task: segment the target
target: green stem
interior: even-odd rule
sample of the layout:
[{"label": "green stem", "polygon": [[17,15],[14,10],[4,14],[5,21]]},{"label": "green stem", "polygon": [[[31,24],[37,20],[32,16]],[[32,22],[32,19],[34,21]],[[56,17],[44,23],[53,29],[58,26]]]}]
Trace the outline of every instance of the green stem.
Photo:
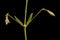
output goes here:
[{"label": "green stem", "polygon": [[25,26],[24,31],[25,40],[27,40],[26,28]]},{"label": "green stem", "polygon": [[33,18],[32,20],[36,18],[38,15],[38,14],[42,12],[44,10],[41,9]]},{"label": "green stem", "polygon": [[11,15],[7,15],[14,20],[15,21],[16,21],[15,18],[14,19]]},{"label": "green stem", "polygon": [[26,24],[26,23],[27,11],[28,0],[26,0],[25,12],[24,24]]}]

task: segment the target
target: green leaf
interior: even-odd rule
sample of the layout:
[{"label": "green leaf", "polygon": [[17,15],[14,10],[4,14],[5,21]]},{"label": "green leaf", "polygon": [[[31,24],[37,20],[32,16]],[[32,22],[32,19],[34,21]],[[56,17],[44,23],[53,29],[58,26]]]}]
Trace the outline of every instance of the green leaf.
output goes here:
[{"label": "green leaf", "polygon": [[31,13],[28,19],[27,24],[28,26],[31,21],[32,21],[33,13]]},{"label": "green leaf", "polygon": [[14,16],[17,23],[19,23],[22,27],[23,25],[23,23],[15,16]]}]

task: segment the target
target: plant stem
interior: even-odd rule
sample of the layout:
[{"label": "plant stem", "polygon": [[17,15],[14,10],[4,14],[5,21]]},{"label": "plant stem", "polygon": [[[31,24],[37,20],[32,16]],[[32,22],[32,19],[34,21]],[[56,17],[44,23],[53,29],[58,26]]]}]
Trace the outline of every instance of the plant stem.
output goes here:
[{"label": "plant stem", "polygon": [[44,10],[41,9],[33,18],[32,20],[36,18],[38,15],[38,14],[42,12]]},{"label": "plant stem", "polygon": [[16,21],[15,18],[14,19],[11,15],[7,15],[14,20],[15,21]]},{"label": "plant stem", "polygon": [[28,0],[26,0],[25,12],[24,23],[25,25],[26,23],[27,11]]},{"label": "plant stem", "polygon": [[26,28],[25,26],[24,28],[24,32],[25,40],[27,40]]}]

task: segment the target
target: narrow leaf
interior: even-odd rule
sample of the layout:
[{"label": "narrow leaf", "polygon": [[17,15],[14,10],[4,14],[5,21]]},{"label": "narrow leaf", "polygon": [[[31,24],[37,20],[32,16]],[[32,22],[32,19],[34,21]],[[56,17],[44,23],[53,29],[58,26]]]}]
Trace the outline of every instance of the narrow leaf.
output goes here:
[{"label": "narrow leaf", "polygon": [[23,23],[15,16],[14,16],[17,23],[19,23],[22,27],[23,25]]},{"label": "narrow leaf", "polygon": [[27,24],[27,25],[32,21],[33,13],[31,13],[28,19]]}]

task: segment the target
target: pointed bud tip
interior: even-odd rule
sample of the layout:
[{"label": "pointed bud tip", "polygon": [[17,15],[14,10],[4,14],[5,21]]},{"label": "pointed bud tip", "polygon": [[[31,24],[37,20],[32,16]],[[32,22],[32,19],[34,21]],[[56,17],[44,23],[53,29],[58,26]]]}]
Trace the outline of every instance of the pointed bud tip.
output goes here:
[{"label": "pointed bud tip", "polygon": [[43,8],[41,10],[47,11],[51,16],[55,16],[55,14],[51,11],[47,9]]},{"label": "pointed bud tip", "polygon": [[55,15],[52,11],[48,10],[46,10],[51,16],[55,16]]}]

